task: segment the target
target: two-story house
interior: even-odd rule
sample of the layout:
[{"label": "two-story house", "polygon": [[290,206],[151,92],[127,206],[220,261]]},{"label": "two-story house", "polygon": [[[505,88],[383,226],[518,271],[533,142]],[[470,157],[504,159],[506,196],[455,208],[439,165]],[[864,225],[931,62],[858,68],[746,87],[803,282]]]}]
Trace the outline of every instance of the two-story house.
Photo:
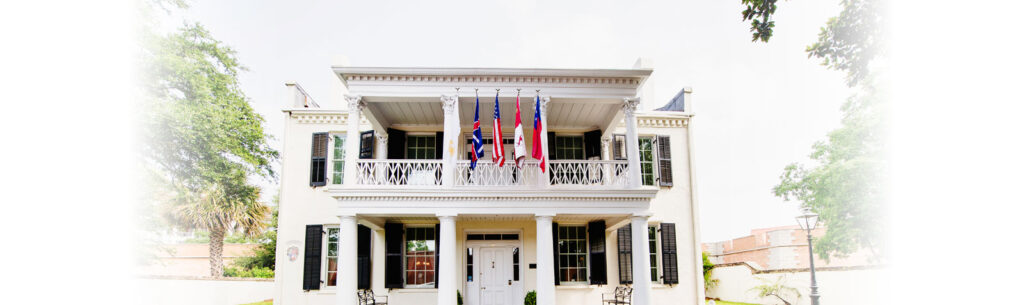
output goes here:
[{"label": "two-story house", "polygon": [[[290,83],[283,141],[275,304],[324,304],[355,305],[360,289],[371,289],[378,295],[387,295],[390,304],[456,304],[459,294],[467,305],[520,305],[529,291],[536,291],[536,304],[598,304],[618,286],[629,286],[633,304],[703,304],[703,291],[691,136],[689,88],[668,101],[642,101],[668,105],[656,111],[638,111],[650,69],[381,68],[341,66],[332,69],[346,89],[347,107],[321,108],[298,86]],[[521,168],[514,160],[513,141],[517,93],[520,97],[520,113],[528,154]],[[472,167],[474,118],[479,114],[484,156]],[[497,99],[504,139],[497,146],[491,136]],[[532,157],[534,132],[539,132],[544,162]],[[494,147],[503,147],[507,161],[501,167],[491,161]],[[534,117],[538,107],[542,129],[534,130]]]}]

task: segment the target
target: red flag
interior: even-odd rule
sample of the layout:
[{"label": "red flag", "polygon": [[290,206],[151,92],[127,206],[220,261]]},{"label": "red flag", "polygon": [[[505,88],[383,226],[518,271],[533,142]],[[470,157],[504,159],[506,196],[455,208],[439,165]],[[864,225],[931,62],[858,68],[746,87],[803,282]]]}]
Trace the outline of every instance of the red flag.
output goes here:
[{"label": "red flag", "polygon": [[544,133],[540,115],[540,100],[538,95],[535,100],[534,130],[533,134],[532,153],[532,157],[539,160],[539,166],[543,173],[546,171],[546,161],[544,155],[544,149],[542,143],[542,137],[545,136]]}]

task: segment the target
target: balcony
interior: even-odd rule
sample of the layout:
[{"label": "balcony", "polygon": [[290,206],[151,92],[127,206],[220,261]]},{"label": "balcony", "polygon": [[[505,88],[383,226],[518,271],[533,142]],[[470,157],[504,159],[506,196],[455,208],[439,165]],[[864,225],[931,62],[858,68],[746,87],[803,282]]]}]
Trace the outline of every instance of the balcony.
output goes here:
[{"label": "balcony", "polygon": [[[629,177],[626,160],[557,160],[548,162],[548,172],[542,172],[538,161],[527,161],[521,169],[510,161],[503,166],[499,166],[489,161],[479,161],[475,168],[471,168],[471,162],[467,160],[457,160],[455,166],[451,186],[458,188],[470,188],[493,187],[533,189],[542,188],[574,188],[578,187],[627,188]],[[445,181],[442,160],[359,160],[357,164],[357,174],[354,185],[358,187],[383,187],[428,188],[440,186],[446,186]]]}]

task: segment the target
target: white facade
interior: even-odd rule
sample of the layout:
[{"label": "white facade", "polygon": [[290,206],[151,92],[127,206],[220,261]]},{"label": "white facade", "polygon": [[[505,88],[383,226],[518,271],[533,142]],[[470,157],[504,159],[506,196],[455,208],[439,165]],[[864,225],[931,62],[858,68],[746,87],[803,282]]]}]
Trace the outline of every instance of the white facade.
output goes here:
[{"label": "white facade", "polygon": [[[456,290],[467,304],[522,304],[527,291],[537,291],[537,304],[601,304],[603,293],[610,293],[630,276],[634,304],[699,304],[703,301],[694,177],[689,106],[685,112],[637,112],[638,95],[652,70],[412,68],[333,67],[347,89],[347,109],[318,108],[296,85],[289,85],[282,164],[275,304],[357,304],[356,291],[362,287],[389,298],[389,304],[456,304]],[[505,144],[506,165],[499,167],[491,163],[490,145],[474,170],[468,159],[476,100],[474,89],[479,89],[480,123],[485,140],[491,137],[496,89],[500,89],[502,132],[507,142],[514,134],[516,88],[521,90],[520,110],[528,154],[524,167],[516,169],[512,144]],[[536,100],[540,100],[546,172],[531,155],[534,112]],[[654,241],[649,240],[649,230],[634,230],[619,237],[625,226],[654,228]],[[631,240],[630,247],[620,247],[618,240]]]}]

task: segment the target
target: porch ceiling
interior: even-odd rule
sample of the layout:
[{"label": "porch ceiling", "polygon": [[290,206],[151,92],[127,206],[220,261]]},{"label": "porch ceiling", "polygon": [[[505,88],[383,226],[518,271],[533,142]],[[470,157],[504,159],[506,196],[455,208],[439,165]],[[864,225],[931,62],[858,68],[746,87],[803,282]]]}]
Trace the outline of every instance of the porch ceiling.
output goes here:
[{"label": "porch ceiling", "polygon": [[[587,130],[601,127],[608,119],[609,114],[621,111],[621,100],[609,99],[586,99],[552,98],[548,106],[547,124],[550,129],[572,129]],[[380,98],[365,98],[371,108],[378,113],[373,114],[382,116],[384,120],[397,127],[408,126],[434,126],[439,128],[443,126],[444,116],[439,97],[418,99],[410,98],[397,98],[384,100]],[[499,97],[503,130],[510,130],[514,127],[515,117],[515,97]],[[474,119],[475,97],[460,97],[460,122],[464,128],[471,128]],[[493,97],[480,97],[480,116],[482,128],[488,130],[493,117],[494,101]],[[532,126],[534,111],[534,97],[521,97],[520,103],[521,111],[521,119],[526,128]]]}]

